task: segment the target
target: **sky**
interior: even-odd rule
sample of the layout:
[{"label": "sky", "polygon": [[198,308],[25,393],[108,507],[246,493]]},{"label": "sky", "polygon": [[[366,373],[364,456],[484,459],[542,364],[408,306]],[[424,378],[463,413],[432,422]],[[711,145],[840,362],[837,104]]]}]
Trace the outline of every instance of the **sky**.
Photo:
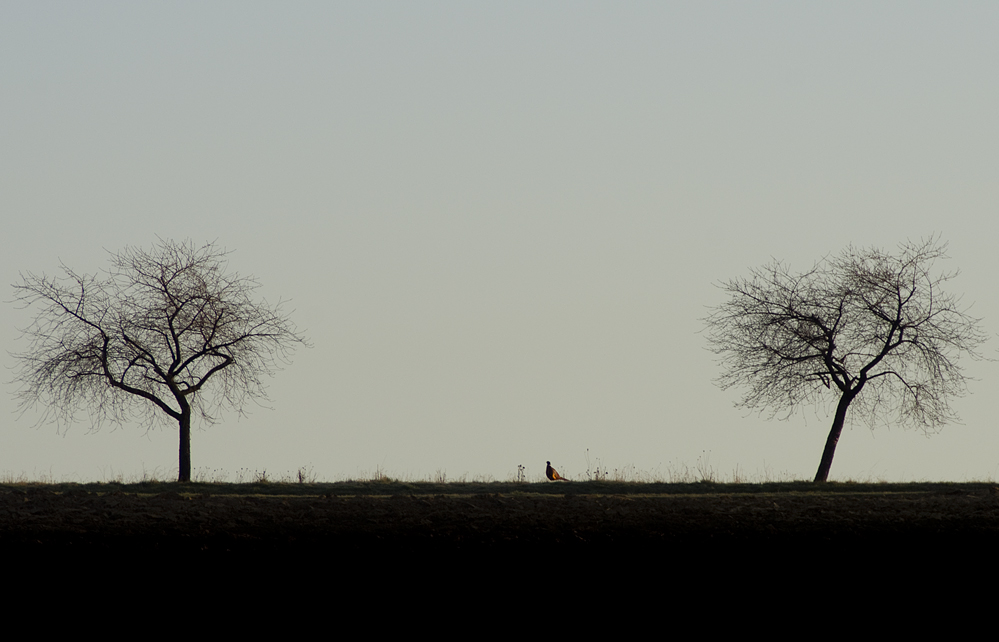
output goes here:
[{"label": "sky", "polygon": [[[158,238],[214,243],[230,251],[229,269],[260,280],[259,299],[282,301],[311,343],[267,383],[269,398],[192,432],[194,478],[229,480],[290,476],[302,468],[322,481],[373,477],[469,480],[541,479],[548,459],[567,478],[582,479],[599,468],[634,480],[704,475],[752,481],[813,478],[835,406],[809,408],[782,421],[735,406],[741,391],[718,389],[719,363],[707,347],[703,320],[725,297],[718,284],[777,258],[800,271],[850,245],[894,250],[900,242],[940,235],[951,257],[939,269],[961,271],[949,286],[982,322],[985,357],[997,357],[999,259],[994,249],[999,223],[999,4],[987,2],[26,2],[0,2],[0,216],[4,230],[0,316],[4,387],[0,400],[0,478],[64,481],[171,479],[177,472],[177,428],[103,425],[98,431],[84,412],[70,425],[39,424],[39,411],[18,412],[14,368],[32,312],[12,304],[21,273],[100,272],[123,247],[152,247]],[[964,359],[970,394],[952,401],[961,419],[932,435],[898,426],[848,425],[839,443],[830,480],[990,480],[999,478],[999,437],[993,413],[999,363]]]}]

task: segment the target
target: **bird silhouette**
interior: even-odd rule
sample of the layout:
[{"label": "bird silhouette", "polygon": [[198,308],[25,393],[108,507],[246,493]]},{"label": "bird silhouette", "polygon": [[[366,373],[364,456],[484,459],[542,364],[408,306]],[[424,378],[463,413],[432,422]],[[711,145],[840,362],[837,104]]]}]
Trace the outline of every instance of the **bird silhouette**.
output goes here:
[{"label": "bird silhouette", "polygon": [[559,475],[559,474],[551,465],[550,461],[548,461],[546,469],[546,475],[549,480],[556,481],[569,481]]}]

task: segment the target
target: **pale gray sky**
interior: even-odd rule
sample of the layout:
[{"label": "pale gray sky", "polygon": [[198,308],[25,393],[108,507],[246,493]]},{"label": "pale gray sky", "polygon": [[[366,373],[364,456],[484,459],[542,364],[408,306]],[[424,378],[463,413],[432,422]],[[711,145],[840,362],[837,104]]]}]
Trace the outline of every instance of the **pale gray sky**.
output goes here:
[{"label": "pale gray sky", "polygon": [[[812,478],[832,418],[825,408],[780,423],[732,407],[739,391],[722,392],[711,382],[719,371],[700,331],[707,309],[723,296],[714,284],[778,257],[800,270],[848,245],[894,247],[900,241],[941,234],[961,275],[953,284],[993,337],[999,329],[995,286],[999,156],[999,5],[987,2],[641,2],[212,2],[0,3],[0,210],[7,240],[0,262],[4,284],[17,282],[19,271],[56,272],[60,261],[80,271],[97,271],[112,251],[165,238],[214,241],[232,251],[231,268],[258,277],[267,300],[291,299],[295,320],[315,343],[270,383],[271,401],[192,435],[194,472],[264,470],[279,475],[306,465],[327,480],[385,471],[396,477],[512,477],[521,463],[536,477],[549,459],[569,478],[585,472],[587,452],[605,466],[663,474],[706,459],[722,478],[734,472]],[[974,393],[954,403],[964,422],[933,435],[860,425],[844,431],[831,479],[958,480],[999,477],[999,441],[991,393],[999,379],[999,364],[967,361]],[[0,474],[73,480],[176,474],[176,429],[105,428],[93,435],[86,417],[62,432],[17,415],[10,384],[1,399]],[[5,377],[30,314],[7,303],[0,308]]]}]

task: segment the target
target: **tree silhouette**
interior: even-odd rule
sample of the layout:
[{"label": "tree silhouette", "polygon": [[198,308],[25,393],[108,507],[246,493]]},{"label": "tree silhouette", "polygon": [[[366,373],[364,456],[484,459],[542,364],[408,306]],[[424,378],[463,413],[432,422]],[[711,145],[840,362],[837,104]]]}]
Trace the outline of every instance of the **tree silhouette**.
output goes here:
[{"label": "tree silhouette", "polygon": [[948,399],[966,392],[966,379],[956,361],[962,353],[978,358],[977,348],[986,338],[979,328],[979,320],[968,315],[955,296],[943,292],[943,285],[957,273],[932,273],[934,261],[945,258],[946,246],[932,239],[918,244],[902,243],[896,256],[876,249],[848,248],[837,257],[823,259],[809,271],[796,275],[779,261],[751,271],[749,279],[734,279],[720,286],[730,296],[706,318],[710,348],[719,355],[723,373],[716,382],[723,388],[746,387],[740,406],[791,415],[803,404],[821,402],[830,391],[838,397],[834,418],[814,481],[826,481],[848,409],[873,427],[879,419],[931,431],[956,418]]},{"label": "tree silhouette", "polygon": [[22,410],[41,405],[44,409],[43,420],[70,421],[82,407],[89,409],[95,428],[107,421],[119,424],[135,420],[150,425],[162,419],[179,423],[179,482],[191,481],[190,436],[192,415],[197,414],[209,425],[225,407],[241,412],[246,400],[266,397],[261,378],[274,372],[296,345],[307,343],[278,305],[273,306],[250,299],[258,284],[254,279],[226,273],[225,252],[211,243],[201,246],[162,240],[150,251],[130,247],[110,257],[111,268],[100,276],[80,275],[63,265],[60,278],[22,274],[20,283],[14,285],[17,301],[26,306],[40,306],[31,324],[22,332],[31,344],[26,351],[15,355],[19,363],[15,378]]}]

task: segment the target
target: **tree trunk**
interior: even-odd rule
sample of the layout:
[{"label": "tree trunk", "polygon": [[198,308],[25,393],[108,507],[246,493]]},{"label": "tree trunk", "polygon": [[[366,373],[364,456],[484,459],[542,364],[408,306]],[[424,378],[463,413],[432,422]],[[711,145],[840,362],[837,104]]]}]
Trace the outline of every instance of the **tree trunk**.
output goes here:
[{"label": "tree trunk", "polygon": [[845,422],[845,418],[848,407],[852,400],[856,395],[858,391],[847,390],[843,394],[838,404],[833,424],[829,433],[818,469],[815,477],[814,482],[823,482],[827,481],[832,462],[837,444]]},{"label": "tree trunk", "polygon": [[183,412],[179,421],[179,471],[178,482],[190,482],[191,469],[190,440],[191,417],[189,412]]}]

